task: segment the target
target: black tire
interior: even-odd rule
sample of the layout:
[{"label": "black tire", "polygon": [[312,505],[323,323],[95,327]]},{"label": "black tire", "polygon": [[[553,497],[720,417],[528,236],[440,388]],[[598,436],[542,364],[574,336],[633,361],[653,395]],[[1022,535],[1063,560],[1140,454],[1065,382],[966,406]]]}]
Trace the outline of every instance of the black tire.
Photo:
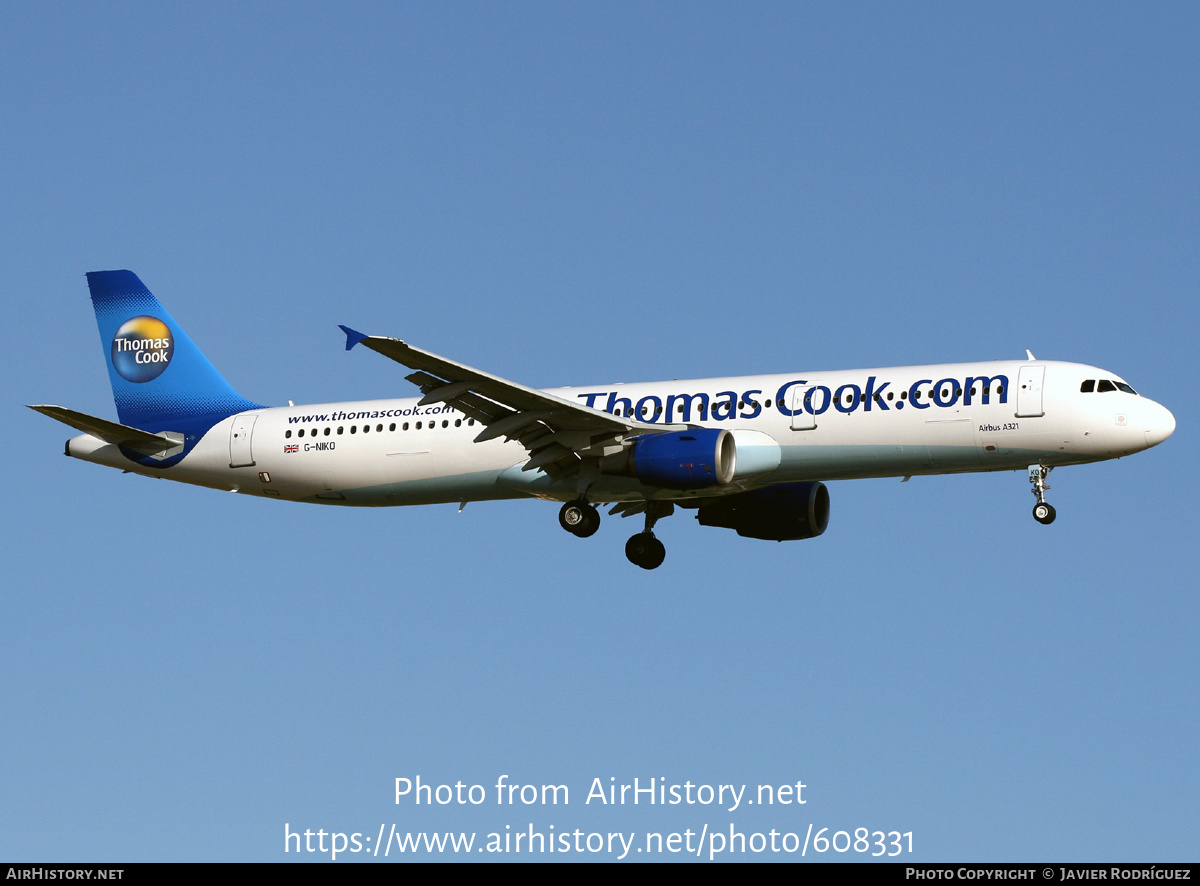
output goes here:
[{"label": "black tire", "polygon": [[646,570],[658,568],[664,562],[666,554],[665,547],[661,541],[653,537],[650,540],[650,550],[645,563],[641,564]]},{"label": "black tire", "polygon": [[600,526],[601,520],[600,514],[595,507],[589,504],[582,505],[585,517],[583,524],[576,529],[575,533],[578,537],[583,538],[589,537],[595,534],[598,530]]},{"label": "black tire", "polygon": [[1056,515],[1055,509],[1049,504],[1044,502],[1036,504],[1033,510],[1033,515],[1036,520],[1044,525],[1048,525],[1054,522]]},{"label": "black tire", "polygon": [[585,518],[584,511],[579,502],[568,502],[561,507],[559,514],[560,527],[573,534],[576,532],[579,526],[583,525]]},{"label": "black tire", "polygon": [[585,538],[595,534],[600,525],[600,515],[594,506],[582,501],[566,502],[560,510],[559,517],[560,526],[578,537]]},{"label": "black tire", "polygon": [[644,569],[651,570],[656,568],[662,564],[665,558],[665,546],[651,532],[643,532],[633,536],[626,542],[626,556],[632,563]]}]

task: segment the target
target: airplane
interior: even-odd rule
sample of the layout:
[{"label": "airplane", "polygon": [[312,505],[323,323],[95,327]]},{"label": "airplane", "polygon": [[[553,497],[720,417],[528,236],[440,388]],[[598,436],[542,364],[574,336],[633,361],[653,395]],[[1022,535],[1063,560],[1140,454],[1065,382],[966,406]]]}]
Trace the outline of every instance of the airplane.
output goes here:
[{"label": "airplane", "polygon": [[741,536],[776,541],[814,538],[826,532],[830,513],[829,480],[1025,470],[1036,499],[1032,516],[1043,525],[1055,521],[1056,511],[1046,500],[1047,478],[1053,468],[1122,457],[1158,445],[1176,429],[1173,414],[1106,369],[1061,361],[1015,360],[717,378],[537,390],[432,353],[395,338],[367,335],[343,325],[347,351],[361,345],[403,365],[421,397],[278,407],[255,404],[236,393],[134,273],[116,269],[86,274],[120,422],[52,405],[29,406],[83,433],[66,441],[65,455],[138,474],[273,499],[343,506],[394,506],[532,498],[560,502],[559,525],[579,538],[591,537],[600,527],[599,503],[624,517],[643,515],[645,527],[625,544],[628,561],[649,571],[663,564],[666,548],[653,532],[655,523],[680,508],[693,510],[700,525],[732,529]]}]

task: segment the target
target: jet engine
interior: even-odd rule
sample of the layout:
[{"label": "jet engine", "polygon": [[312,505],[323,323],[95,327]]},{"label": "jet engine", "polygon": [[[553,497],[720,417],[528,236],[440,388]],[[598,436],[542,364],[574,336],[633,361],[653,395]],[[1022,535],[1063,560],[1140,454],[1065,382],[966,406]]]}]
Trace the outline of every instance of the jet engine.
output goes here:
[{"label": "jet engine", "polygon": [[717,498],[700,504],[697,519],[701,525],[734,529],[740,536],[777,541],[806,539],[821,535],[828,526],[830,507],[828,490],[823,483],[817,481],[792,484],[783,484]]},{"label": "jet engine", "polygon": [[725,429],[698,428],[685,431],[646,435],[636,438],[622,453],[602,459],[601,470],[606,473],[635,477],[646,485],[674,489],[700,489],[726,485],[733,480],[737,462],[737,449],[733,435]]},{"label": "jet engine", "polygon": [[644,435],[630,440],[623,451],[600,460],[602,473],[636,478],[644,484],[661,488],[688,490],[706,489],[760,478],[777,470],[781,460],[781,447],[771,436],[757,430],[696,428],[683,431]]}]

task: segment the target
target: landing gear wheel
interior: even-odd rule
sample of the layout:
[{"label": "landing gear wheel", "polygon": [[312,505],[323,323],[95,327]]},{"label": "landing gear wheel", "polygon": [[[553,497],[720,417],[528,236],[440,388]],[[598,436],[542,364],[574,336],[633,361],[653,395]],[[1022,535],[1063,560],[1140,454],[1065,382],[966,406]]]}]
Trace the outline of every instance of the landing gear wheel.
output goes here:
[{"label": "landing gear wheel", "polygon": [[1050,524],[1055,520],[1056,514],[1055,509],[1049,504],[1044,502],[1040,502],[1033,508],[1033,516],[1039,522],[1046,525]]},{"label": "landing gear wheel", "polygon": [[1028,467],[1029,480],[1033,487],[1032,491],[1038,501],[1033,510],[1033,516],[1039,522],[1045,525],[1052,523],[1056,517],[1055,509],[1045,501],[1045,493],[1050,487],[1045,481],[1053,467],[1035,464]]},{"label": "landing gear wheel", "polygon": [[600,525],[600,516],[596,508],[585,501],[578,500],[564,504],[559,513],[559,520],[561,527],[580,538],[585,538],[595,534]]},{"label": "landing gear wheel", "polygon": [[663,563],[666,554],[665,547],[651,532],[642,532],[631,537],[627,542],[625,549],[627,558],[635,565],[647,570],[655,569]]}]

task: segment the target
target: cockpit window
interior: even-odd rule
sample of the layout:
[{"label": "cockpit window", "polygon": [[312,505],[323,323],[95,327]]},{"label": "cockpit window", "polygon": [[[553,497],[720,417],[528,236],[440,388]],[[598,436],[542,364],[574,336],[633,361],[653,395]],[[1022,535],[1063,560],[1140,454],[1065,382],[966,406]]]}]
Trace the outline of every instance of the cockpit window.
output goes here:
[{"label": "cockpit window", "polygon": [[1098,380],[1091,379],[1081,382],[1080,393],[1105,392],[1114,392],[1119,391],[1131,394],[1137,396],[1137,393],[1131,386],[1124,382],[1112,380]]}]

